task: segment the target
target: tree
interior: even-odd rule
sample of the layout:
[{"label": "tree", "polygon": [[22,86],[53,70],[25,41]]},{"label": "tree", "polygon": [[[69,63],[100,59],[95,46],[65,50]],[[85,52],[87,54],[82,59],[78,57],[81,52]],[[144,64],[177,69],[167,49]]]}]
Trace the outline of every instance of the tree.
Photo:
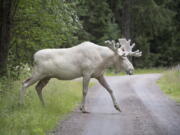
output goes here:
[{"label": "tree", "polygon": [[120,35],[120,29],[116,23],[112,12],[109,6],[107,1],[102,0],[96,1],[98,0],[76,0],[79,2],[77,2],[79,17],[82,22],[85,33],[84,35],[87,35],[83,38],[86,40],[89,40],[94,42],[97,43],[103,44],[105,40],[110,39],[117,39]]},{"label": "tree", "polygon": [[10,31],[11,17],[12,1],[14,0],[1,0],[0,3],[0,75],[2,76],[7,74],[7,62],[8,52],[10,40]]},{"label": "tree", "polygon": [[[116,20],[121,28],[123,37],[130,38],[137,43],[138,48],[140,48],[143,52],[143,56],[135,61],[136,65],[141,67],[158,66],[163,65],[164,67],[168,63],[158,62],[160,57],[161,57],[162,55],[163,59],[168,59],[166,55],[163,56],[163,54],[159,48],[163,48],[163,50],[169,50],[169,46],[173,45],[172,40],[172,35],[168,34],[167,36],[167,33],[172,33],[171,28],[173,24],[172,23],[172,19],[175,13],[166,6],[172,1],[168,0],[144,0],[117,0],[115,4],[110,3],[111,7],[115,7],[116,8],[112,10],[115,15]],[[158,42],[156,41],[159,40]]]},{"label": "tree", "polygon": [[7,75],[7,62],[9,50],[11,36],[11,28],[12,28],[11,24],[16,11],[19,0],[0,0],[0,75],[2,76]]},{"label": "tree", "polygon": [[8,65],[9,71],[15,71],[10,74],[16,73],[13,75],[16,75],[21,68],[27,63],[32,66],[33,62],[33,54],[37,51],[41,49],[48,48],[59,48],[70,47],[79,43],[79,37],[78,33],[82,30],[81,22],[80,22],[76,12],[74,3],[69,2],[65,2],[57,0],[20,0],[14,19],[13,24],[12,22],[13,27],[11,30],[12,35],[11,42],[11,47],[9,50]]}]

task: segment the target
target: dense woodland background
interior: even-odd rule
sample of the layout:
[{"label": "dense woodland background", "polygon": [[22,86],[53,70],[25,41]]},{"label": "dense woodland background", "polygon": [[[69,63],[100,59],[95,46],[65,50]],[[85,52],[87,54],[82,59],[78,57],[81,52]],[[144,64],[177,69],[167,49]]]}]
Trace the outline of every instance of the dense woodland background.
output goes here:
[{"label": "dense woodland background", "polygon": [[100,45],[104,45],[104,41],[110,39],[117,39],[120,37],[125,37],[136,43],[136,47],[143,51],[143,56],[135,60],[132,60],[135,66],[140,68],[153,67],[172,66],[178,64],[180,61],[180,0],[0,0],[0,76],[13,76],[17,77],[22,67],[26,64],[33,65],[33,55],[37,50],[45,48],[61,48],[74,46],[86,40],[91,41]]}]

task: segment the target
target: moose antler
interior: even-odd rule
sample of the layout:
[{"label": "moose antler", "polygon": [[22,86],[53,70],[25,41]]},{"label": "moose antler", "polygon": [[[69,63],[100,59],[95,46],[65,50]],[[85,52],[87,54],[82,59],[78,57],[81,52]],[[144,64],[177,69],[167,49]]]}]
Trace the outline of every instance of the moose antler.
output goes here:
[{"label": "moose antler", "polygon": [[142,55],[142,51],[141,53],[139,50],[137,50],[133,52],[132,50],[135,45],[135,44],[134,42],[131,46],[130,44],[131,42],[130,38],[129,40],[126,40],[125,38],[122,38],[118,39],[118,41],[121,46],[122,51],[124,52],[125,56],[132,56],[139,57]]},{"label": "moose antler", "polygon": [[138,51],[140,50],[137,50],[133,52],[132,50],[135,45],[135,44],[134,42],[131,46],[130,44],[131,42],[130,38],[129,40],[127,40],[124,38],[120,38],[119,37],[118,42],[113,41],[115,40],[110,41],[110,40],[105,41],[105,45],[106,43],[108,47],[109,45],[109,49],[110,47],[114,52],[118,53],[122,56],[131,56],[140,57],[142,54],[142,52]]},{"label": "moose antler", "polygon": [[110,40],[112,41],[108,40],[104,42],[106,43],[105,44],[115,52],[117,52],[118,48],[119,50],[120,45],[118,42],[118,44],[114,42],[116,41],[112,40]]}]

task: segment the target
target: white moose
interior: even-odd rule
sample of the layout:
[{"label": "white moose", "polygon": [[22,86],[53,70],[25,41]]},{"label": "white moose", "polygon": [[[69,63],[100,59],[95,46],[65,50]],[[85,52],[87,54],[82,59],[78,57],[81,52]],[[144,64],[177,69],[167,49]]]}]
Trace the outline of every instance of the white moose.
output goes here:
[{"label": "white moose", "polygon": [[42,104],[45,104],[42,95],[42,89],[48,82],[52,78],[56,78],[62,80],[71,80],[76,78],[83,77],[83,97],[80,109],[83,113],[87,112],[85,108],[85,100],[87,93],[88,89],[88,85],[91,78],[96,78],[99,82],[109,93],[112,99],[114,106],[116,110],[121,111],[117,103],[112,90],[107,83],[103,74],[105,70],[109,67],[115,67],[116,71],[124,70],[127,74],[132,75],[134,68],[126,56],[131,56],[140,57],[142,53],[138,50],[132,53],[132,48],[136,44],[130,45],[131,40],[127,40],[121,37],[116,44],[114,40],[112,41],[105,41],[105,43],[109,47],[100,46],[95,44],[91,42],[84,42],[78,45],[71,48],[63,49],[44,49],[39,51],[34,54],[34,66],[32,76],[23,82],[22,87],[20,91],[20,103],[23,104],[23,100],[25,93],[25,89],[31,85],[39,81],[36,86],[36,90]]}]

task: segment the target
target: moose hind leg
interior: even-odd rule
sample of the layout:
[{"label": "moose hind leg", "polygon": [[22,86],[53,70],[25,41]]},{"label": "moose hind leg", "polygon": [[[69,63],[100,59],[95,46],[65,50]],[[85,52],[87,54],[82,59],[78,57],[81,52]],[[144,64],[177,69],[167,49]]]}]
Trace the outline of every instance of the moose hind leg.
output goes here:
[{"label": "moose hind leg", "polygon": [[88,87],[90,79],[90,76],[84,76],[83,79],[83,93],[82,91],[83,95],[82,102],[80,108],[80,110],[84,113],[88,113],[85,108],[86,96],[88,91]]},{"label": "moose hind leg", "polygon": [[36,91],[43,106],[44,105],[45,105],[42,94],[42,89],[46,86],[50,79],[51,78],[45,78],[41,80],[40,80],[36,86]]},{"label": "moose hind leg", "polygon": [[24,102],[24,98],[26,90],[26,88],[27,88],[32,85],[38,80],[32,77],[31,77],[29,78],[22,83],[22,88],[20,90],[20,104],[23,104]]}]

